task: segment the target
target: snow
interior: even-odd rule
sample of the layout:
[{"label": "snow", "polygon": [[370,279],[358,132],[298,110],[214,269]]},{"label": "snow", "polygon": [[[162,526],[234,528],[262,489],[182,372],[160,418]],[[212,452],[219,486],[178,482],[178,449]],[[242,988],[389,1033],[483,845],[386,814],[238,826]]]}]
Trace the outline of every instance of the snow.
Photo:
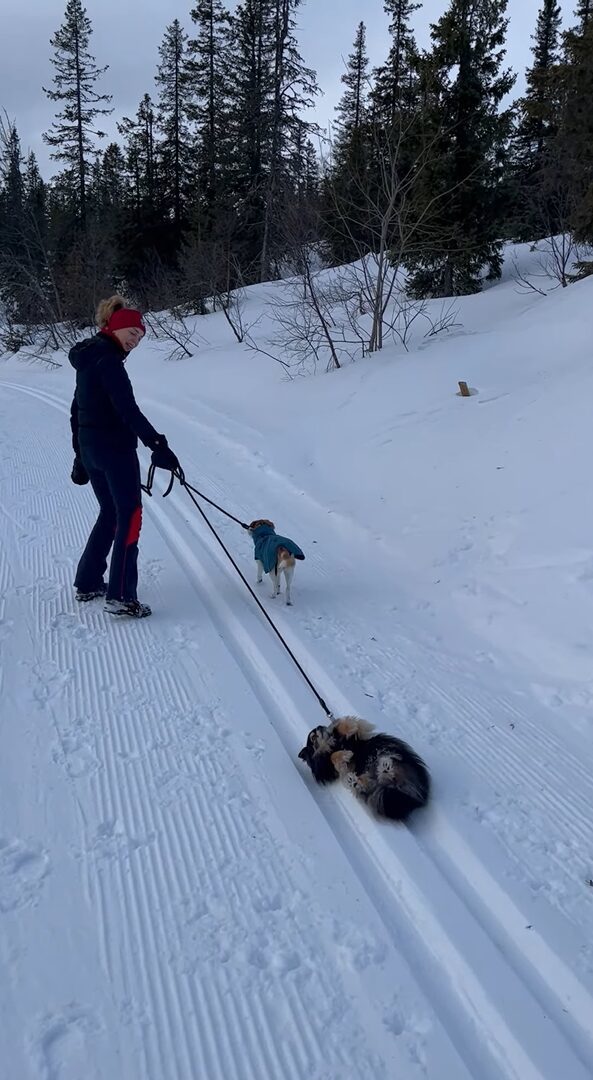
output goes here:
[{"label": "snow", "polygon": [[[517,287],[512,262],[535,274],[537,257],[521,247],[509,253],[502,282],[459,303],[457,330],[406,352],[393,346],[335,373],[288,380],[279,365],[238,345],[222,314],[196,320],[200,344],[193,357],[168,362],[165,343],[145,342],[128,363],[140,405],[179,455],[189,481],[244,520],[268,516],[307,553],[296,569],[293,609],[271,600],[268,580],[260,588],[263,602],[334,713],[355,712],[410,742],[432,767],[433,805],[404,828],[375,821],[342,789],[318,789],[296,757],[310,727],[324,720],[318,705],[182,490],[145,500],[140,591],[155,613],[142,623],[109,623],[100,603],[76,606],[70,582],[95,510],[92,492],[71,486],[68,414],[74,374],[62,355],[56,370],[6,357],[0,366],[0,916],[2,1080],[348,1080],[361,1075],[418,1080],[585,1080],[593,1071],[593,556],[590,280],[543,296]],[[251,540],[235,525],[208,508],[208,515],[250,579],[256,580]],[[274,285],[247,291],[246,316],[269,334]],[[455,393],[461,378],[478,392],[467,400]]]}]

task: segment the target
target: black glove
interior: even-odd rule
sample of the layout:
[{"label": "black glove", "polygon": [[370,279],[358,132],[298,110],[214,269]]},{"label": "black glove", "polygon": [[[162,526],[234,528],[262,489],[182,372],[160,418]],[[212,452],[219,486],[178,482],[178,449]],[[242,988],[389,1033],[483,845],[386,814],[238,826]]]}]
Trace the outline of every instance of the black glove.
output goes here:
[{"label": "black glove", "polygon": [[76,455],[71,474],[71,479],[74,484],[81,486],[87,484],[89,481],[89,476],[80,458]]},{"label": "black glove", "polygon": [[166,438],[160,435],[159,442],[152,453],[151,459],[154,466],[172,472],[179,469],[179,462],[176,456],[168,446]]}]

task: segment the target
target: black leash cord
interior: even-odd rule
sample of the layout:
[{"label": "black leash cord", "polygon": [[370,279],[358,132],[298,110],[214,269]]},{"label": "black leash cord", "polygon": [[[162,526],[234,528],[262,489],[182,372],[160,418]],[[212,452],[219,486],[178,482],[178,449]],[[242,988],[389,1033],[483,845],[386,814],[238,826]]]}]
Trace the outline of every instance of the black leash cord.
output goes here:
[{"label": "black leash cord", "polygon": [[[198,496],[221,513],[239,525],[245,530],[249,530],[249,525],[245,523],[210,499],[186,481],[183,470],[180,467],[171,473],[171,479],[163,497],[167,497],[171,493],[175,478],[179,481],[181,485],[191,492]],[[155,470],[155,466],[151,464],[149,468],[147,481],[147,485],[141,485],[146,494],[152,496],[152,488],[154,480]]]},{"label": "black leash cord", "polygon": [[[170,492],[176,479],[178,479],[182,487],[186,489],[191,500],[243,582],[247,589],[314,695],[327,717],[333,719],[332,713],[297,658],[280,632],[241,570],[234,558],[214,528],[195,496],[198,495],[243,528],[248,529],[247,525],[217,505],[186,482],[183,470],[180,468],[171,474],[170,484],[162,497],[166,497]],[[155,468],[151,463],[148,474],[147,485],[142,485],[143,490],[152,497],[152,488],[154,480]]]}]

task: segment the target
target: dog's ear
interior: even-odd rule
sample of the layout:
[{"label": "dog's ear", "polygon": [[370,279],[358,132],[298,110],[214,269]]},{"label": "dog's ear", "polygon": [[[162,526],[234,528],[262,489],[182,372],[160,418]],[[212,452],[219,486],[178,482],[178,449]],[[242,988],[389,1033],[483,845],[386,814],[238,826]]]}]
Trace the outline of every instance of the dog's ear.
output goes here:
[{"label": "dog's ear", "polygon": [[310,751],[307,745],[301,749],[298,755],[298,758],[308,763],[310,759]]}]

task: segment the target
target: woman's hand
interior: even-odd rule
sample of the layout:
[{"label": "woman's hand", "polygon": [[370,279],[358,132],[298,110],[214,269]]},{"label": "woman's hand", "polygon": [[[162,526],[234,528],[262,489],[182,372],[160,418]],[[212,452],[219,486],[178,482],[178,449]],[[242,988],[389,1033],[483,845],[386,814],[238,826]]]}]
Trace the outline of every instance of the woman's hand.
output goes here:
[{"label": "woman's hand", "polygon": [[81,486],[87,484],[89,481],[89,476],[80,458],[76,455],[71,474],[71,479],[74,484]]}]

